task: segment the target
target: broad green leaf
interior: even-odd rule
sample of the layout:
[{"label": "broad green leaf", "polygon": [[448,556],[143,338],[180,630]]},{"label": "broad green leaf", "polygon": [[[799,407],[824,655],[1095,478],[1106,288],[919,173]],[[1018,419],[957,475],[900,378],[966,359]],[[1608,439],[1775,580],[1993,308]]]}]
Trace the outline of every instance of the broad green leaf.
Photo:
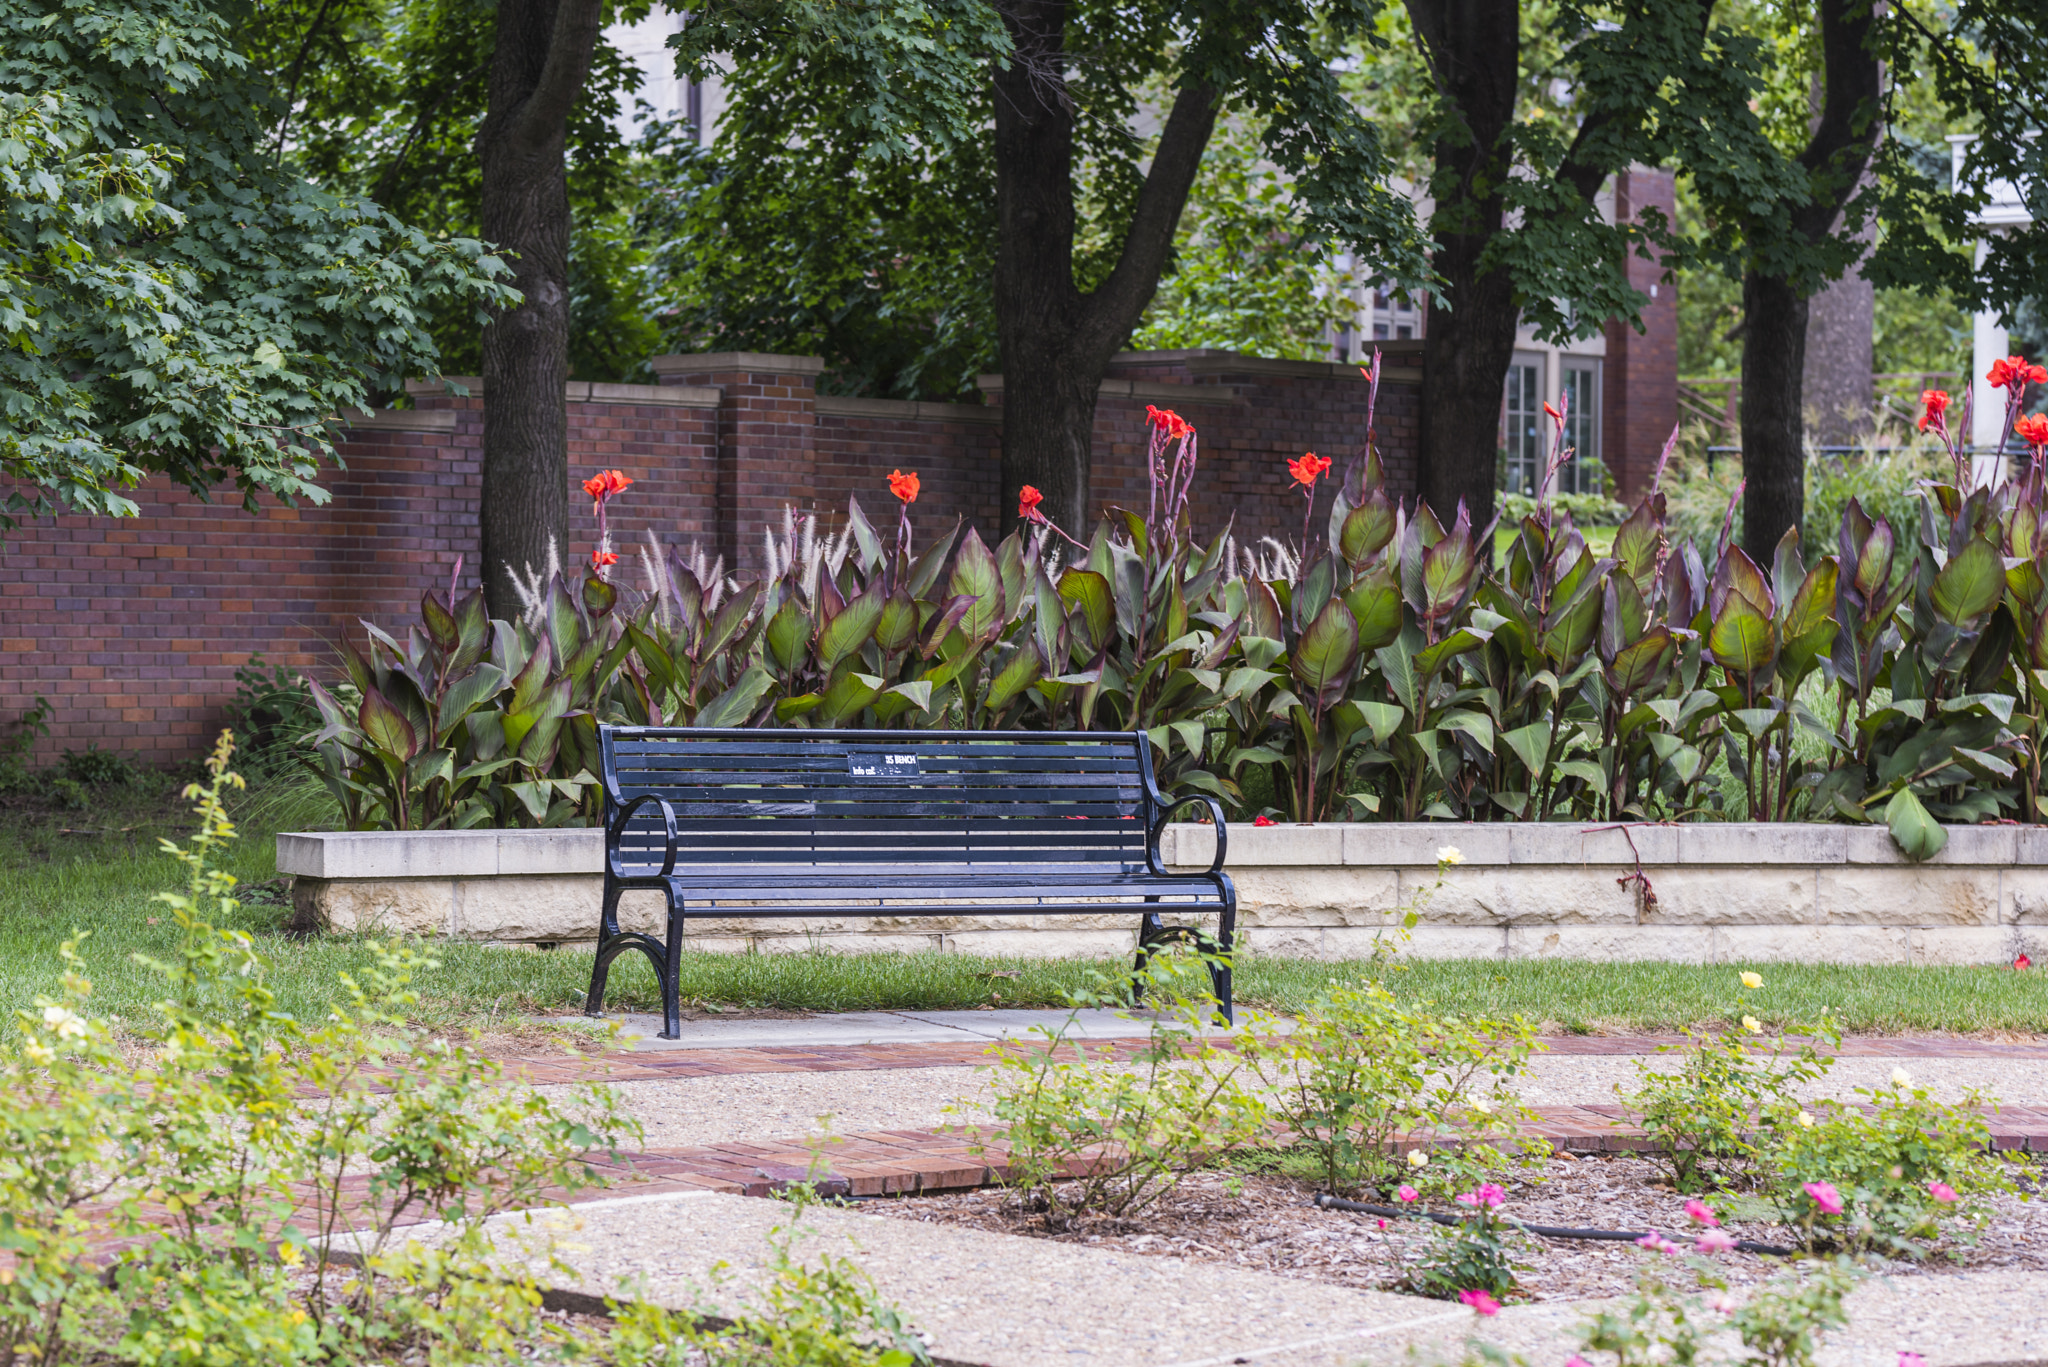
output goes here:
[{"label": "broad green leaf", "polygon": [[1532,778],[1532,787],[1540,784],[1548,774],[1547,758],[1552,736],[1552,728],[1549,723],[1536,723],[1501,733],[1501,739],[1521,762]]},{"label": "broad green leaf", "polygon": [[1713,621],[1708,638],[1708,647],[1715,661],[1725,668],[1748,675],[1767,666],[1775,659],[1776,648],[1772,620],[1745,598],[1730,595],[1720,616]]},{"label": "broad green leaf", "polygon": [[1907,857],[1916,862],[1931,858],[1944,848],[1948,838],[1948,832],[1932,818],[1917,795],[1909,788],[1902,788],[1894,795],[1885,808],[1884,818],[1894,841]]},{"label": "broad green leaf", "polygon": [[2003,596],[2006,586],[2003,559],[1995,546],[1981,537],[1972,537],[1960,552],[1952,556],[1937,574],[1930,590],[1930,600],[1935,611],[1943,620],[1958,628],[1968,625],[1996,606]]},{"label": "broad green leaf", "polygon": [[999,711],[1043,674],[1044,662],[1039,658],[1034,641],[1018,649],[990,684],[985,706],[992,712]]},{"label": "broad green leaf", "polygon": [[1381,491],[1375,491],[1365,504],[1351,510],[1342,521],[1338,542],[1338,549],[1344,560],[1355,568],[1361,568],[1388,545],[1394,536],[1396,525],[1395,512]]},{"label": "broad green leaf", "polygon": [[784,674],[793,673],[803,660],[811,629],[810,617],[793,598],[782,604],[772,616],[764,632],[763,639],[770,657]]},{"label": "broad green leaf", "polygon": [[1466,710],[1453,710],[1441,714],[1437,719],[1438,728],[1458,731],[1471,737],[1487,754],[1492,754],[1494,747],[1494,734],[1491,720],[1482,713]]},{"label": "broad green leaf", "polygon": [[420,750],[418,735],[403,713],[393,706],[375,687],[364,690],[358,714],[358,725],[365,738],[383,755],[401,764],[411,760]]},{"label": "broad green leaf", "polygon": [[505,683],[502,674],[493,664],[479,664],[448,686],[440,701],[434,743],[443,744],[458,725],[473,711],[494,696]]},{"label": "broad green leaf", "polygon": [[1293,652],[1291,664],[1294,675],[1310,691],[1319,695],[1331,694],[1347,687],[1359,655],[1358,625],[1350,610],[1341,603],[1333,602],[1326,605],[1303,633]]},{"label": "broad green leaf", "polygon": [[692,724],[699,727],[733,727],[743,725],[752,715],[760,699],[773,685],[772,676],[758,664],[746,669],[733,685],[699,710]]},{"label": "broad green leaf", "polygon": [[1385,746],[1398,731],[1408,715],[1405,710],[1396,704],[1371,701],[1361,701],[1356,704],[1363,715],[1372,732],[1376,746]]},{"label": "broad green leaf", "polygon": [[848,604],[819,633],[818,650],[821,668],[828,672],[857,650],[871,638],[883,614],[885,602],[878,582]]},{"label": "broad green leaf", "polygon": [[1103,576],[1088,570],[1069,568],[1062,572],[1058,585],[1058,592],[1063,601],[1080,609],[1087,637],[1086,645],[1091,653],[1101,650],[1108,640],[1115,621],[1115,612],[1109,581]]},{"label": "broad green leaf", "polygon": [[819,711],[826,727],[839,726],[857,714],[879,695],[884,683],[880,677],[849,671],[836,676],[825,690]]}]

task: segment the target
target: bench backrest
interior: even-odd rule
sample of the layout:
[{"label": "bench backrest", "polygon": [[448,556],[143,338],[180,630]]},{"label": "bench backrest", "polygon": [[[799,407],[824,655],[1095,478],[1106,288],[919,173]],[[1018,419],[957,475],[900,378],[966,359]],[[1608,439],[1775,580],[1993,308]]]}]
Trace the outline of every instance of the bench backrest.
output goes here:
[{"label": "bench backrest", "polygon": [[[934,732],[606,727],[599,728],[609,802],[623,803],[646,793],[668,800],[678,820],[678,868],[688,863],[997,862],[1143,862],[1152,782],[1148,742],[1143,733]],[[645,851],[658,864],[663,843],[660,811],[650,803],[639,811],[620,840],[628,859]]]}]

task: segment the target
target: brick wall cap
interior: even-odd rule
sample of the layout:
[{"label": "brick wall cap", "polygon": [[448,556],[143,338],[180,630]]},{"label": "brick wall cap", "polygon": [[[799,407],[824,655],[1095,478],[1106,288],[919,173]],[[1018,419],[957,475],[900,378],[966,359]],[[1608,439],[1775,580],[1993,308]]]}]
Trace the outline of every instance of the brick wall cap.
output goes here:
[{"label": "brick wall cap", "polygon": [[[1121,379],[1104,379],[1098,391],[1099,397],[1157,401],[1186,405],[1205,404],[1236,404],[1244,400],[1236,386],[1221,384],[1192,384]],[[988,396],[1000,394],[1004,388],[1004,377],[999,374],[977,376],[976,385]]]},{"label": "brick wall cap", "polygon": [[350,431],[402,431],[440,433],[451,433],[455,430],[456,414],[453,409],[433,410],[388,410],[343,409],[340,415],[341,422]]},{"label": "brick wall cap", "polygon": [[794,375],[814,376],[826,369],[823,357],[729,351],[731,352],[662,355],[651,358],[649,364],[657,376],[727,370],[735,370]]},{"label": "brick wall cap", "polygon": [[870,417],[933,421],[960,421],[999,424],[1004,420],[1001,408],[984,405],[935,403],[843,396],[821,396],[815,400],[815,412],[821,416]]},{"label": "brick wall cap", "polygon": [[[616,384],[570,380],[565,386],[565,398],[572,403],[590,402],[677,407],[717,408],[722,398],[719,388],[707,386]],[[405,386],[409,394],[422,398],[445,398],[480,397],[486,389],[480,377],[446,377],[441,380],[409,380]],[[449,393],[449,384],[460,385],[469,391],[467,397]]]}]

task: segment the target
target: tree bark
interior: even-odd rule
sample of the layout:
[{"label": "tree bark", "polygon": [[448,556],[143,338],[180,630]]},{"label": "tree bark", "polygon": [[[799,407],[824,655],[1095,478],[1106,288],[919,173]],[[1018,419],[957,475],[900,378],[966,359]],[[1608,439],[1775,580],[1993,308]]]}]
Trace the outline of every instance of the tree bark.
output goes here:
[{"label": "tree bark", "polygon": [[1442,281],[1438,300],[1429,312],[1424,347],[1418,493],[1446,520],[1462,500],[1480,526],[1493,517],[1504,376],[1512,357],[1519,316],[1512,279],[1504,268],[1482,269],[1481,256],[1490,240],[1504,228],[1502,187],[1508,170],[1501,142],[1515,112],[1519,51],[1519,0],[1408,0],[1407,9],[1452,122],[1434,147],[1432,231],[1439,244],[1433,263]]},{"label": "tree bark", "polygon": [[512,575],[547,566],[551,549],[564,549],[569,472],[567,459],[568,301],[566,267],[571,228],[564,153],[567,115],[587,76],[600,26],[601,0],[500,0],[486,118],[479,133],[482,237],[507,252],[523,302],[492,317],[482,335],[483,423],[482,487],[479,511],[483,583],[491,615],[510,619],[522,610]]},{"label": "tree bark", "polygon": [[[1802,526],[1804,509],[1804,371],[1811,288],[1784,270],[1767,273],[1753,265],[1744,273],[1744,327],[1741,430],[1745,479],[1743,545],[1753,560],[1766,567],[1786,529]],[[1808,143],[1797,159],[1813,181],[1807,202],[1793,206],[1789,231],[1793,251],[1810,251],[1822,245],[1839,222],[1843,208],[1867,170],[1880,132],[1881,62],[1870,46],[1874,27],[1873,0],[1819,0],[1824,85],[1821,112]]]},{"label": "tree bark", "polygon": [[1117,264],[1100,287],[1084,295],[1073,281],[1075,112],[1065,84],[1067,0],[1010,0],[1003,12],[1016,49],[1010,65],[994,74],[998,234],[994,290],[1004,382],[1002,472],[1004,527],[1014,527],[1018,491],[1028,483],[1044,494],[1043,510],[1077,536],[1087,536],[1094,411],[1103,376],[1152,297],[1217,115],[1217,91],[1195,84],[1178,91],[1141,191]]}]

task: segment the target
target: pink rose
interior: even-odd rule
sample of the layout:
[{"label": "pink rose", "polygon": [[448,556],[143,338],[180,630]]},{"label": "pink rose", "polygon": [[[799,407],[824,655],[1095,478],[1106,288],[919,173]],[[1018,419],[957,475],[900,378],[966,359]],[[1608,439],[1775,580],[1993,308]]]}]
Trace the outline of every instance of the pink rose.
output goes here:
[{"label": "pink rose", "polygon": [[1653,1229],[1634,1241],[1637,1245],[1653,1251],[1668,1253],[1675,1253],[1679,1251],[1679,1246],[1666,1239],[1659,1231]]},{"label": "pink rose", "polygon": [[1695,1239],[1695,1246],[1701,1253],[1716,1254],[1735,1250],[1739,1242],[1732,1234],[1717,1228],[1710,1228]]},{"label": "pink rose", "polygon": [[1927,1367],[1927,1362],[1923,1355],[1910,1351],[1900,1350],[1896,1367]]},{"label": "pink rose", "polygon": [[1501,1307],[1499,1302],[1488,1292],[1478,1289],[1468,1289],[1460,1293],[1459,1301],[1481,1315],[1490,1317],[1498,1314]]},{"label": "pink rose", "polygon": [[1397,1189],[1396,1199],[1405,1204],[1416,1202],[1419,1198],[1419,1192],[1413,1186],[1404,1184]]},{"label": "pink rose", "polygon": [[1803,1185],[1803,1189],[1825,1215],[1840,1215],[1844,1208],[1839,1192],[1834,1185],[1824,1182],[1811,1182]]},{"label": "pink rose", "polygon": [[1709,1227],[1716,1226],[1720,1223],[1712,1208],[1696,1198],[1687,1200],[1684,1205],[1684,1209],[1689,1218],[1698,1224]]},{"label": "pink rose", "polygon": [[1958,1195],[1952,1187],[1942,1181],[1937,1180],[1929,1182],[1927,1189],[1931,1197],[1938,1202],[1943,1204],[1952,1203],[1958,1200]]}]

